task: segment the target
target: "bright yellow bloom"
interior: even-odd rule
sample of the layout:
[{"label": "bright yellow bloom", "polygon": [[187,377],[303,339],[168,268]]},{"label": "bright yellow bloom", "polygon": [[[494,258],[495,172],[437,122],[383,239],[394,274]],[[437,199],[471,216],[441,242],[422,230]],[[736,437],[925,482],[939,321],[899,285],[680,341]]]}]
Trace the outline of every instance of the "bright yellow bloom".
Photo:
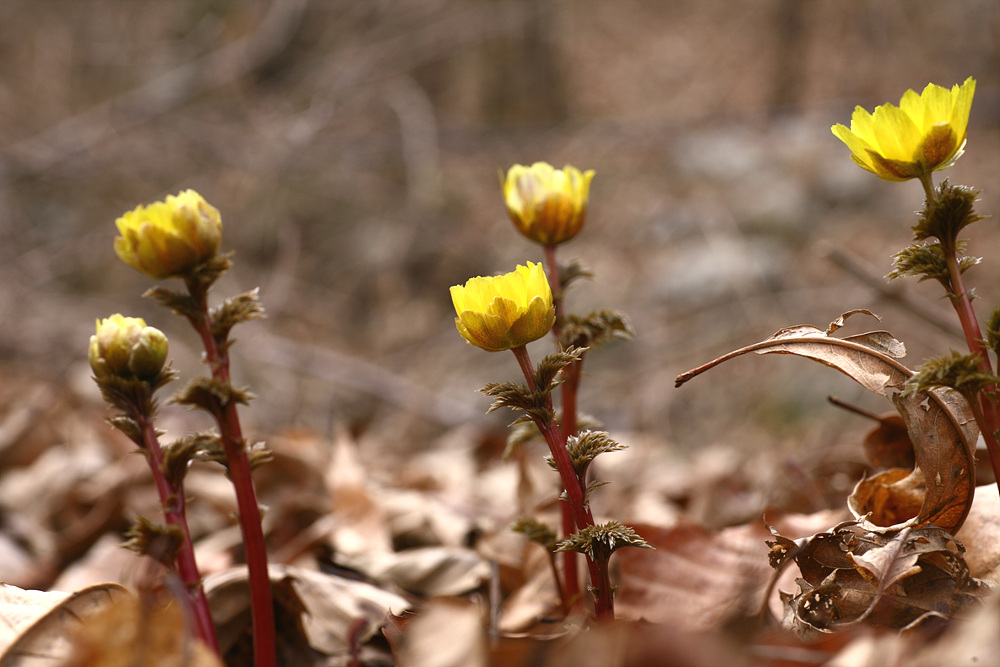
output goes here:
[{"label": "bright yellow bloom", "polygon": [[456,326],[463,337],[471,344],[488,351],[498,351],[516,348],[543,337],[551,330],[555,319],[552,293],[542,265],[528,261],[526,266],[517,266],[515,271],[500,276],[471,278],[464,286],[452,286],[450,290],[457,316]]},{"label": "bright yellow bloom", "polygon": [[127,317],[117,314],[96,323],[96,334],[90,337],[89,360],[93,371],[99,379],[114,376],[144,380],[153,380],[159,375],[165,365],[168,349],[168,341],[164,334],[155,328],[147,326],[143,319]]},{"label": "bright yellow bloom", "polygon": [[151,278],[162,279],[184,275],[217,254],[221,241],[222,224],[219,211],[205,201],[196,191],[188,189],[175,196],[168,196],[165,201],[137,207],[116,220],[116,225],[121,236],[115,239],[114,250],[123,261]]},{"label": "bright yellow bloom", "polygon": [[929,83],[919,95],[911,89],[905,92],[898,108],[888,103],[877,107],[872,115],[859,105],[853,112],[850,129],[840,123],[831,127],[833,134],[843,141],[852,151],[852,159],[860,166],[886,180],[901,181],[924,176],[931,172],[949,167],[960,157],[964,150],[968,120],[976,84],[971,76],[962,84],[953,86],[951,90]]},{"label": "bright yellow bloom", "polygon": [[507,208],[514,225],[526,237],[542,245],[555,246],[573,238],[583,226],[588,202],[590,182],[594,175],[593,169],[583,173],[569,165],[558,171],[546,162],[537,162],[529,167],[517,164],[510,168],[502,184]]}]

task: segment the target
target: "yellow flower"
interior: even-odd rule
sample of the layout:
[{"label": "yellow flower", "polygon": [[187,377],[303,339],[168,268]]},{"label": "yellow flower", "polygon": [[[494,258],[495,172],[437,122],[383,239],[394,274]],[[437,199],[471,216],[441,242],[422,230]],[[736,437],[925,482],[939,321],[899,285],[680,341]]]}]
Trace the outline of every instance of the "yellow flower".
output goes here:
[{"label": "yellow flower", "polygon": [[90,337],[89,360],[96,377],[100,379],[114,376],[144,380],[153,380],[159,375],[165,365],[168,349],[168,341],[164,334],[155,328],[147,326],[143,319],[127,317],[117,314],[97,322],[96,334]]},{"label": "yellow flower", "polygon": [[529,167],[517,164],[510,168],[502,184],[506,204],[510,217],[519,231],[529,239],[546,246],[554,246],[569,240],[575,236],[583,226],[588,202],[590,182],[594,175],[593,169],[583,173],[569,165],[558,171],[546,162],[537,162]]},{"label": "yellow flower", "polygon": [[471,278],[464,286],[452,286],[450,290],[457,316],[456,326],[463,337],[471,344],[488,351],[498,351],[516,348],[543,337],[551,330],[555,319],[552,293],[541,264],[527,262],[527,266],[517,266],[515,271],[500,276]]},{"label": "yellow flower", "polygon": [[911,89],[905,92],[898,108],[888,103],[877,107],[872,115],[859,105],[853,112],[850,129],[840,123],[831,127],[833,134],[843,141],[852,151],[852,159],[860,166],[886,180],[899,181],[922,177],[934,171],[950,167],[964,151],[968,121],[976,83],[970,76],[963,84],[953,86],[951,90],[929,83],[919,95]]},{"label": "yellow flower", "polygon": [[217,254],[221,241],[222,222],[219,212],[194,191],[189,189],[147,206],[139,206],[116,220],[116,225],[121,236],[115,239],[114,250],[123,261],[151,278],[160,279],[184,275]]}]

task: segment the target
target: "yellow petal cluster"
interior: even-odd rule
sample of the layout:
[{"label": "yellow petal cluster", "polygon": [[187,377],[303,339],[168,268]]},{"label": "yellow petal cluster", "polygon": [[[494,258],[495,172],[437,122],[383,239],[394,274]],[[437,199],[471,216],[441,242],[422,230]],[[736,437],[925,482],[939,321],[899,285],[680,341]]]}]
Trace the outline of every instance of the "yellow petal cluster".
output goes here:
[{"label": "yellow petal cluster", "polygon": [[579,232],[584,223],[589,195],[590,182],[594,175],[593,169],[582,173],[574,167],[567,165],[561,171],[544,162],[537,162],[528,167],[518,164],[510,168],[502,184],[508,213],[517,229],[526,237],[542,245],[555,246],[571,239]]},{"label": "yellow petal cluster", "polygon": [[165,335],[157,329],[147,326],[142,318],[125,317],[120,314],[115,314],[103,320],[97,320],[95,335],[91,336],[88,355],[90,363],[96,377],[101,378],[116,376],[123,378],[137,378],[141,380],[153,380],[159,375],[165,364],[168,351],[168,341]]},{"label": "yellow petal cluster", "polygon": [[123,261],[151,278],[160,279],[182,276],[217,254],[220,246],[222,225],[219,211],[209,204],[194,190],[189,189],[167,197],[165,201],[138,207],[115,220],[120,236],[115,239],[114,249]]},{"label": "yellow petal cluster", "polygon": [[543,337],[551,330],[555,319],[552,293],[542,265],[537,263],[527,262],[527,266],[518,265],[514,271],[500,276],[471,278],[464,286],[458,285],[450,288],[452,300],[457,314],[456,325],[462,336],[471,344],[488,351],[498,351],[516,348]]},{"label": "yellow petal cluster", "polygon": [[934,171],[950,167],[964,151],[968,121],[976,83],[970,76],[962,85],[955,85],[950,89],[929,83],[919,95],[914,90],[907,90],[898,107],[889,103],[879,106],[871,114],[859,105],[853,113],[850,128],[840,124],[832,126],[832,132],[850,148],[853,160],[860,166],[886,180],[899,181],[922,177]]}]

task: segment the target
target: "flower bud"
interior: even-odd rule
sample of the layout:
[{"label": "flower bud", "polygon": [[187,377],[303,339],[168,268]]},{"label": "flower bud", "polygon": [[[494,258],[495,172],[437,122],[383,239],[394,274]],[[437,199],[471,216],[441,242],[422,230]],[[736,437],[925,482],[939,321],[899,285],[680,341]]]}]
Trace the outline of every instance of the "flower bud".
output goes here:
[{"label": "flower bud", "polygon": [[91,336],[88,356],[93,371],[98,380],[115,376],[125,379],[153,380],[160,374],[165,364],[168,350],[168,341],[165,335],[157,329],[150,327],[140,318],[124,317],[118,313],[108,318],[97,321],[96,334]]},{"label": "flower bud", "polygon": [[590,182],[594,175],[593,169],[583,173],[569,165],[558,171],[546,162],[538,162],[528,167],[518,164],[510,168],[502,185],[508,213],[517,229],[526,237],[542,245],[555,246],[573,238],[583,226],[588,202]]},{"label": "flower bud", "polygon": [[220,247],[222,226],[219,211],[205,201],[196,191],[188,189],[175,196],[168,196],[165,201],[137,207],[116,220],[116,225],[121,236],[115,239],[115,251],[123,261],[151,278],[160,279],[183,276],[216,255]]}]

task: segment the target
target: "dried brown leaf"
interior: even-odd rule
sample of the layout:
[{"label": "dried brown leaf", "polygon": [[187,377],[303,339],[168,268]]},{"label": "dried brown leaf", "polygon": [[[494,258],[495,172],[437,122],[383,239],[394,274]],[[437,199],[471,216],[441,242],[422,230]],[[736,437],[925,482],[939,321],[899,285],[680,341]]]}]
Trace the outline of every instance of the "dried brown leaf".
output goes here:
[{"label": "dried brown leaf", "polygon": [[399,664],[409,667],[487,667],[487,645],[483,622],[482,612],[478,605],[463,599],[449,598],[435,600],[428,604],[415,619],[408,624],[403,639]]},{"label": "dried brown leaf", "polygon": [[996,483],[977,488],[977,498],[962,531],[962,540],[966,548],[966,559],[971,575],[978,578],[1000,582],[1000,516],[1000,497]]},{"label": "dried brown leaf", "polygon": [[915,451],[908,435],[905,421],[897,414],[881,415],[879,425],[867,433],[863,441],[866,457],[873,466],[880,469],[891,468],[913,468],[915,464]]},{"label": "dried brown leaf", "polygon": [[621,618],[640,619],[693,630],[702,630],[717,627],[724,619],[758,608],[769,573],[765,540],[767,534],[761,523],[728,528],[714,534],[699,525],[683,522],[669,529],[641,524],[634,527],[654,549],[625,549],[615,557],[620,574],[619,588],[616,597],[616,614]]},{"label": "dried brown leaf", "polygon": [[[409,606],[409,602],[400,596],[367,583],[292,566],[270,565],[269,571],[273,587],[283,582],[290,587],[287,593],[295,597],[298,609],[288,609],[295,614],[301,613],[301,631],[307,644],[312,649],[328,655],[343,655],[349,650],[352,639],[365,642],[377,633],[386,621],[388,612],[401,613]],[[247,575],[245,568],[235,568],[208,576],[205,582],[206,593],[213,608],[213,616],[219,631],[220,646],[230,647],[239,635],[249,631]],[[289,595],[275,596],[278,604]]]},{"label": "dried brown leaf", "polygon": [[5,584],[0,587],[0,667],[38,667],[64,664],[73,654],[72,638],[76,630],[86,623],[89,617],[128,595],[124,588],[116,584],[100,584],[72,593],[25,590]]},{"label": "dried brown leaf", "polygon": [[884,594],[887,589],[898,581],[921,571],[918,561],[921,551],[909,547],[910,528],[905,528],[879,549],[873,549],[856,555],[849,552],[848,557],[866,581],[876,586],[875,597],[876,601]]},{"label": "dried brown leaf", "polygon": [[354,569],[379,582],[392,583],[409,592],[427,596],[442,596],[459,595],[478,588],[489,575],[489,565],[477,552],[467,548],[447,546],[432,547],[419,547],[391,553],[364,553],[344,555],[337,558],[337,564]]},{"label": "dried brown leaf", "polygon": [[901,523],[916,527],[933,524],[953,533],[960,528],[971,505],[975,489],[972,482],[975,463],[972,446],[978,432],[968,407],[956,392],[932,391],[902,395],[903,385],[913,373],[898,361],[905,353],[904,346],[886,331],[877,331],[841,338],[831,337],[849,315],[864,311],[851,311],[835,321],[824,331],[807,324],[783,329],[767,339],[732,352],[678,376],[675,385],[679,386],[722,362],[750,352],[761,354],[790,354],[809,358],[841,371],[869,390],[887,398],[894,404],[906,424],[909,436],[914,445],[917,468],[925,486],[924,499],[917,514],[893,526],[898,529]]},{"label": "dried brown leaf", "polygon": [[222,662],[204,643],[193,638],[190,622],[181,606],[174,604],[144,606],[143,602],[130,595],[124,595],[88,618],[75,633],[72,659],[66,667],[106,667],[112,665],[123,665],[147,667],[223,667]]},{"label": "dried brown leaf", "polygon": [[[901,629],[932,615],[945,618],[966,612],[986,590],[981,583],[970,575],[962,555],[964,549],[951,535],[934,526],[888,530],[877,528],[864,521],[850,521],[798,543],[790,551],[802,574],[798,594],[783,596],[786,605],[785,624],[802,632],[820,631],[829,632],[839,627],[864,621],[874,625]],[[771,543],[785,546],[789,541],[780,538]]]}]

